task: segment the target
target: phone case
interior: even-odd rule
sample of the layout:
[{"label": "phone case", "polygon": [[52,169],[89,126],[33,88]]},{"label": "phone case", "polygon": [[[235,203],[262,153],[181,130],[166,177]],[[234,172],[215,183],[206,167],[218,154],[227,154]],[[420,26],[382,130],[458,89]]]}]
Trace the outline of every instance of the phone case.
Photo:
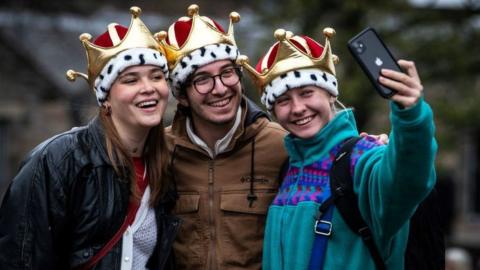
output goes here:
[{"label": "phone case", "polygon": [[353,56],[360,65],[364,72],[372,83],[379,94],[384,98],[388,98],[395,94],[395,91],[380,84],[378,80],[382,68],[390,69],[402,72],[401,68],[398,65],[396,60],[386,46],[374,29],[370,27],[368,27],[348,41],[348,48]]}]

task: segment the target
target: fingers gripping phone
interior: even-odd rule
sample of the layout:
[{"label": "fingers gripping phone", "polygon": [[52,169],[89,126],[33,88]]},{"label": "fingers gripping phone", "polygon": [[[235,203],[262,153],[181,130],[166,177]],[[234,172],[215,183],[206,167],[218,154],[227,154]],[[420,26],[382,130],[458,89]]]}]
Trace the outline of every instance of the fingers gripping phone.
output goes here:
[{"label": "fingers gripping phone", "polygon": [[384,98],[389,98],[396,93],[396,91],[386,87],[379,83],[378,79],[380,75],[380,71],[382,68],[391,69],[396,71],[403,72],[398,65],[396,60],[386,46],[374,29],[370,27],[368,27],[348,41],[348,48],[355,59],[359,64],[374,86],[377,92]]}]

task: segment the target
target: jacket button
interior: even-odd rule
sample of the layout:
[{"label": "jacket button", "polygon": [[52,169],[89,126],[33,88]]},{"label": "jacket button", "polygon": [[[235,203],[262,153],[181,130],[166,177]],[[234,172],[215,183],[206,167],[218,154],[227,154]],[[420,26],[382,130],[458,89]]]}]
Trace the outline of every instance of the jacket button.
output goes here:
[{"label": "jacket button", "polygon": [[124,258],[124,261],[128,262],[130,259],[128,256]]},{"label": "jacket button", "polygon": [[90,255],[88,251],[85,251],[83,254],[84,259],[85,258],[89,257],[89,255]]}]

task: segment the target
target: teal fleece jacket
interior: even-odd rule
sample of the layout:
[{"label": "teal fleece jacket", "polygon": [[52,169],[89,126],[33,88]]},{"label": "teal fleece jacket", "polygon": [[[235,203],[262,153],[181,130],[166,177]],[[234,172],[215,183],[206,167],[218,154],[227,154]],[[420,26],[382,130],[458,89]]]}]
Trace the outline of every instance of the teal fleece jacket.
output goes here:
[{"label": "teal fleece jacket", "polygon": [[[392,102],[390,117],[392,127],[388,145],[382,145],[369,139],[362,139],[355,145],[351,158],[351,169],[354,181],[354,190],[358,196],[360,210],[363,217],[372,231],[374,239],[389,270],[404,269],[404,257],[409,231],[409,220],[419,203],[428,195],[435,183],[434,161],[437,149],[434,133],[433,114],[428,104],[422,99],[413,108],[401,109]],[[313,138],[303,140],[290,135],[285,138],[285,145],[289,154],[289,169],[278,194],[269,208],[264,242],[263,269],[282,270],[307,269],[314,238],[314,218],[322,202],[330,195],[328,174],[334,157],[343,141],[358,134],[353,114],[349,109],[339,113]],[[328,241],[323,269],[329,270],[346,269],[376,269],[368,250],[360,238],[351,231],[338,212],[334,209],[332,234]]]}]

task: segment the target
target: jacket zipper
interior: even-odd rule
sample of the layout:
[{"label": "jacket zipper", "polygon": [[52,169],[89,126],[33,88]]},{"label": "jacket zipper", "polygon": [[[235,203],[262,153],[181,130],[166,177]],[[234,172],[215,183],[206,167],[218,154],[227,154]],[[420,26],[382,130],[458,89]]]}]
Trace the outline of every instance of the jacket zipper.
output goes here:
[{"label": "jacket zipper", "polygon": [[209,161],[208,175],[209,182],[208,180],[209,204],[209,217],[210,239],[210,247],[209,265],[210,265],[209,269],[214,270],[216,269],[216,265],[215,261],[216,255],[216,231],[214,215],[214,160]]}]

